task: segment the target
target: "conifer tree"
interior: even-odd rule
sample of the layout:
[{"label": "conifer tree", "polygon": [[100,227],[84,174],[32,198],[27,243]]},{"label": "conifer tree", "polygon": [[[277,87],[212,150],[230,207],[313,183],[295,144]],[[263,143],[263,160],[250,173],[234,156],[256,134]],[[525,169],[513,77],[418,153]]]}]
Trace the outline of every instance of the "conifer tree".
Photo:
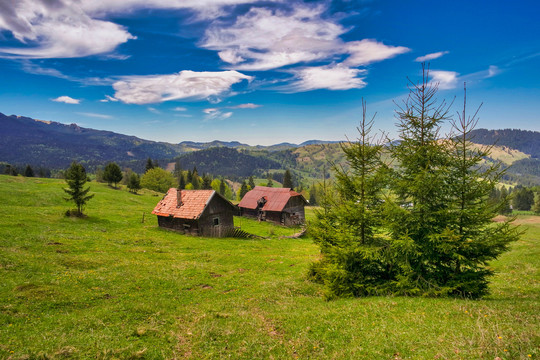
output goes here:
[{"label": "conifer tree", "polygon": [[25,169],[24,176],[27,177],[34,177],[35,175],[33,170],[30,165],[27,165]]},{"label": "conifer tree", "polygon": [[212,189],[211,183],[212,181],[211,177],[207,174],[206,173],[203,177],[202,182],[202,186],[201,184],[202,189],[203,189],[207,190]]},{"label": "conifer tree", "polygon": [[248,180],[248,184],[250,188],[250,189],[254,189],[256,185],[255,184],[253,176],[250,176]]},{"label": "conifer tree", "polygon": [[109,185],[114,184],[115,189],[116,188],[118,183],[122,180],[123,176],[122,172],[120,168],[116,163],[112,162],[110,163],[109,163],[105,166],[103,174],[103,178]]},{"label": "conifer tree", "polygon": [[77,162],[73,162],[70,167],[66,170],[65,175],[65,180],[68,185],[68,188],[62,189],[70,196],[64,200],[68,201],[73,201],[77,207],[77,211],[76,215],[80,216],[84,215],[82,211],[84,206],[95,195],[88,195],[90,189],[88,186],[85,190],[84,186],[87,181],[87,177],[86,172],[83,166]]},{"label": "conifer tree", "polygon": [[141,188],[139,175],[133,172],[129,175],[129,181],[128,179],[127,187],[129,190],[131,192],[136,194]]},{"label": "conifer tree", "polygon": [[182,190],[185,189],[186,185],[186,182],[185,177],[182,171],[181,170],[178,176],[178,189]]},{"label": "conifer tree", "polygon": [[284,188],[291,188],[292,190],[293,186],[292,177],[290,171],[287,169],[284,174],[283,187]]},{"label": "conifer tree", "polygon": [[197,172],[197,170],[195,167],[192,173],[192,179],[191,183],[193,187],[193,189],[197,190],[201,188],[201,182]]},{"label": "conifer tree", "polygon": [[354,142],[349,141],[341,144],[349,170],[334,165],[336,176],[335,193],[326,193],[324,210],[316,212],[316,219],[311,223],[310,231],[315,241],[321,248],[322,258],[320,262],[313,264],[311,270],[314,277],[324,282],[327,286],[327,297],[344,296],[362,296],[384,293],[393,274],[385,257],[385,253],[388,243],[380,229],[383,222],[383,190],[387,181],[388,167],[381,161],[382,145],[371,143],[375,140],[370,134],[374,119],[366,120],[366,104],[362,100],[363,112],[361,123],[358,128],[359,138]]},{"label": "conifer tree", "polygon": [[219,194],[222,194],[220,195],[225,196],[226,190],[226,183],[224,179],[222,178],[220,181],[219,190]]},{"label": "conifer tree", "polygon": [[154,168],[154,165],[152,159],[149,157],[146,162],[145,168],[145,172],[146,172]]},{"label": "conifer tree", "polygon": [[245,181],[243,181],[240,189],[239,190],[239,200],[241,200],[249,190],[248,186]]}]

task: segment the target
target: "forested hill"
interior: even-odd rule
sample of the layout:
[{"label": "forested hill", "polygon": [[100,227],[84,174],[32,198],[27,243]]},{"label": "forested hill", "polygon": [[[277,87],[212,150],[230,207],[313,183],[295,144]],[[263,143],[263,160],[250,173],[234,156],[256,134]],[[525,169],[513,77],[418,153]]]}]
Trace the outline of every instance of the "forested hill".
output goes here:
[{"label": "forested hill", "polygon": [[53,168],[65,168],[74,160],[88,164],[100,164],[110,161],[115,161],[119,162],[132,160],[145,159],[149,157],[162,159],[175,157],[182,152],[182,148],[178,145],[151,141],[107,131],[103,131],[80,127],[75,124],[67,125],[55,122],[35,120],[27,117],[15,116],[6,116],[0,112],[0,161],[16,164],[29,164]]},{"label": "forested hill", "polygon": [[503,146],[521,151],[522,152],[531,155],[532,158],[540,158],[540,132],[515,129],[492,130],[482,129],[476,129],[471,133],[473,142],[479,144],[490,145],[495,144],[499,146]]}]

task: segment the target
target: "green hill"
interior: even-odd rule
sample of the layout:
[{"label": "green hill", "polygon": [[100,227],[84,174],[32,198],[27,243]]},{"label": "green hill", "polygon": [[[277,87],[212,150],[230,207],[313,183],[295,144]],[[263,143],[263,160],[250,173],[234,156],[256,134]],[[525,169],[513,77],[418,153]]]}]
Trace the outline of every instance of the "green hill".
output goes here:
[{"label": "green hill", "polygon": [[491,265],[497,274],[491,285],[492,295],[483,300],[380,297],[324,301],[320,286],[306,279],[309,264],[318,257],[319,251],[310,239],[279,239],[295,230],[241,218],[235,218],[236,225],[271,238],[256,240],[189,237],[157,228],[157,220],[150,212],[162,195],[149,192],[134,196],[124,190],[114,190],[103,184],[90,183],[94,198],[88,203],[86,219],[65,217],[64,184],[61,180],[0,176],[0,359],[169,359],[175,358],[210,359],[308,358],[313,359],[526,359],[540,356],[538,330],[540,324],[539,311],[540,225],[537,217],[519,216],[526,234],[511,250]]}]

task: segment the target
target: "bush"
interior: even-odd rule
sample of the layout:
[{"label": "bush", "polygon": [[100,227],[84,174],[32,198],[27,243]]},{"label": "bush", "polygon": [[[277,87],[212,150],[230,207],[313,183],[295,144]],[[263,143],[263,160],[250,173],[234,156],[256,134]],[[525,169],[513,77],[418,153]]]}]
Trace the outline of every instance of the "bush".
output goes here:
[{"label": "bush", "polygon": [[176,181],[172,174],[163,169],[159,168],[154,168],[148,170],[142,177],[140,185],[144,188],[164,193],[168,191],[171,188],[176,186]]}]

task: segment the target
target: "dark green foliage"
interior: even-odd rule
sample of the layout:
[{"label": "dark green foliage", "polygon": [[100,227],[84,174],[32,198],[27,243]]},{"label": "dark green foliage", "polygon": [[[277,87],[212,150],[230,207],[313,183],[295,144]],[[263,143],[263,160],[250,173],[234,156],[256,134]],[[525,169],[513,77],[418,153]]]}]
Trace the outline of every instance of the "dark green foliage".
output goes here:
[{"label": "dark green foliage", "polygon": [[248,186],[245,181],[243,181],[241,187],[239,191],[239,199],[237,200],[241,200],[249,190]]},{"label": "dark green foliage", "polygon": [[273,183],[272,178],[270,175],[269,173],[267,179],[268,181],[266,185],[266,187],[273,187]]},{"label": "dark green foliage", "polygon": [[290,171],[287,169],[285,172],[283,182],[283,188],[291,188],[292,190],[293,186],[292,177]]},{"label": "dark green foliage", "polygon": [[192,179],[191,183],[194,189],[196,190],[201,188],[201,180],[199,176],[196,168],[195,167],[192,173]]},{"label": "dark green foliage", "polygon": [[512,129],[497,130],[475,129],[471,134],[471,138],[475,143],[487,145],[495,144],[499,146],[504,146],[519,150],[527,154],[529,154],[534,158],[540,158],[540,133],[535,131]]},{"label": "dark green foliage", "polygon": [[116,163],[112,162],[106,165],[104,169],[103,176],[103,180],[105,180],[109,185],[114,184],[114,187],[117,187],[117,184],[122,180],[123,176],[122,172],[120,168]]},{"label": "dark green foliage", "polygon": [[518,187],[513,193],[512,205],[515,210],[530,211],[534,203],[534,194],[532,190],[524,187]]},{"label": "dark green foliage", "polygon": [[324,282],[327,288],[327,297],[344,296],[365,296],[386,293],[389,282],[395,275],[387,255],[389,244],[383,230],[383,190],[387,182],[388,167],[381,161],[382,146],[371,144],[370,132],[374,120],[366,121],[366,109],[363,101],[363,114],[362,121],[358,129],[360,136],[357,142],[342,143],[341,147],[347,160],[348,170],[340,166],[333,166],[336,174],[335,193],[327,193],[321,211],[316,212],[316,219],[311,223],[310,233],[321,249],[322,259],[311,267],[311,272],[314,277]]},{"label": "dark green foliage", "polygon": [[182,190],[183,189],[185,189],[186,185],[186,181],[183,172],[180,172],[178,176],[178,188]]},{"label": "dark green foliage", "polygon": [[90,189],[88,186],[85,190],[84,186],[87,181],[87,176],[84,167],[80,164],[73,162],[69,168],[65,172],[65,180],[69,188],[62,189],[70,196],[64,200],[69,201],[73,201],[77,207],[76,215],[80,216],[84,215],[82,211],[84,206],[95,195],[88,195]]},{"label": "dark green foliage", "polygon": [[207,190],[212,189],[211,182],[212,182],[212,178],[207,174],[205,174],[202,179],[202,181],[201,188]]},{"label": "dark green foliage", "polygon": [[225,179],[222,178],[220,181],[219,192],[222,196],[225,196],[226,188],[226,184]]},{"label": "dark green foliage", "polygon": [[[380,147],[368,145],[369,124],[361,123],[359,141],[343,147],[350,170],[335,168],[336,176],[335,195],[325,197],[322,210],[312,226],[313,236],[321,248],[322,260],[311,268],[311,273],[326,284],[329,296],[359,296],[379,294],[405,294],[410,295],[480,297],[487,293],[488,277],[493,274],[486,264],[508,249],[509,243],[518,239],[519,234],[509,221],[494,224],[491,219],[504,208],[504,202],[493,201],[495,186],[502,173],[499,166],[479,167],[490,152],[490,147],[475,149],[470,142],[476,115],[467,118],[465,108],[453,125],[453,135],[442,141],[439,132],[442,124],[448,120],[448,105],[436,101],[437,86],[429,83],[427,69],[420,84],[411,83],[410,95],[397,112],[400,141],[389,149],[397,165],[392,172],[388,190],[384,190],[386,169],[382,164]],[[384,205],[381,196],[386,194]]]},{"label": "dark green foliage", "polygon": [[534,197],[534,204],[531,210],[536,214],[540,214],[540,191],[536,191]]},{"label": "dark green foliage", "polygon": [[27,177],[34,177],[35,175],[33,170],[30,165],[27,165],[25,169],[24,176]]},{"label": "dark green foliage", "polygon": [[16,167],[10,164],[5,164],[4,167],[4,171],[3,173],[7,175],[16,176],[18,175],[18,172]]},{"label": "dark green foliage", "polygon": [[128,179],[127,187],[129,190],[131,192],[136,194],[141,188],[140,179],[139,175],[133,172],[129,175],[129,181]]},{"label": "dark green foliage", "polygon": [[251,189],[255,188],[255,184],[253,176],[249,176],[248,183],[248,184]]},{"label": "dark green foliage", "polygon": [[148,158],[146,162],[145,168],[145,172],[146,172],[154,168],[154,164],[151,158]]},{"label": "dark green foliage", "polygon": [[[263,156],[254,156],[234,149],[223,147],[218,147],[192,152],[181,156],[181,160],[185,167],[191,168],[193,166],[197,166],[202,173],[210,173],[215,176],[240,177],[245,177],[254,174],[256,170],[267,169],[281,169],[280,163]],[[267,155],[266,151],[264,154]]]}]

